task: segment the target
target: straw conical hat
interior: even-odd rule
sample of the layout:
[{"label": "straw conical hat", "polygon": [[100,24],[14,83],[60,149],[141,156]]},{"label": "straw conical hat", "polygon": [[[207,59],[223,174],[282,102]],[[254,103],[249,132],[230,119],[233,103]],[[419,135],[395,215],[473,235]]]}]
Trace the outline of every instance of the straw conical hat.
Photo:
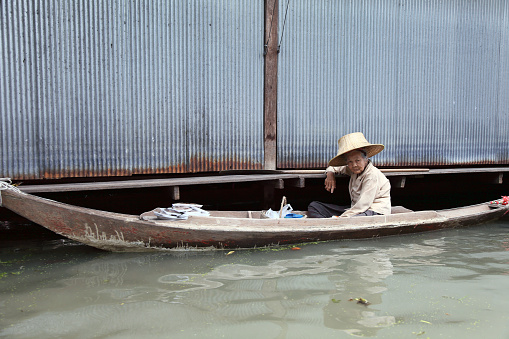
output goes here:
[{"label": "straw conical hat", "polygon": [[345,155],[349,152],[354,150],[358,150],[362,149],[366,154],[368,158],[379,153],[384,149],[384,144],[373,144],[369,143],[361,132],[357,132],[348,134],[342,137],[338,141],[338,153],[334,158],[329,161],[329,166],[341,166],[346,165],[346,159]]}]

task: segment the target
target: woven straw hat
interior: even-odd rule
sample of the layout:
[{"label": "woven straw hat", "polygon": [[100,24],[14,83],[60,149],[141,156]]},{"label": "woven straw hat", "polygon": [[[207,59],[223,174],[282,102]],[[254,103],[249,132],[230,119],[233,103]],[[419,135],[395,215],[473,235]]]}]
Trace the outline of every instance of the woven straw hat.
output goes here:
[{"label": "woven straw hat", "polygon": [[384,148],[384,144],[373,144],[369,143],[361,132],[357,132],[348,134],[342,137],[338,141],[338,153],[334,158],[329,161],[329,166],[342,166],[346,165],[346,159],[345,155],[349,152],[354,150],[358,150],[362,149],[366,153],[368,158],[373,156],[381,152]]}]

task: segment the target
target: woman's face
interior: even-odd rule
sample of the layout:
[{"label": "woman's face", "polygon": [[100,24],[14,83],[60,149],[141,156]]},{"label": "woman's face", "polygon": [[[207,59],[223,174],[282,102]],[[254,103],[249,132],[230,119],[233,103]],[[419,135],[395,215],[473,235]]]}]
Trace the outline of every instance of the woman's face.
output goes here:
[{"label": "woman's face", "polygon": [[352,151],[348,153],[347,152],[346,157],[347,165],[351,172],[355,174],[359,174],[363,172],[365,168],[368,163],[368,159],[364,157],[362,152],[358,151]]}]

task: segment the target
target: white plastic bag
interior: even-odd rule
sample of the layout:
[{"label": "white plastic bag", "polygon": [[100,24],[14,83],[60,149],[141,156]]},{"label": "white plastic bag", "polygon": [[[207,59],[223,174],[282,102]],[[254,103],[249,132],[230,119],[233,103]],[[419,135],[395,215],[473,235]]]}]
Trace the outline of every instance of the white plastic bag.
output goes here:
[{"label": "white plastic bag", "polygon": [[287,204],[283,206],[279,213],[278,217],[283,218],[285,218],[285,216],[293,211],[293,209],[291,205],[289,204]]},{"label": "white plastic bag", "polygon": [[278,212],[276,212],[269,208],[270,209],[265,212],[265,216],[268,218],[275,219],[279,218],[279,216]]},{"label": "white plastic bag", "polygon": [[265,212],[265,217],[267,218],[276,219],[281,218],[285,218],[285,216],[293,211],[293,209],[290,204],[285,204],[287,205],[282,206],[282,208],[277,212],[270,209]]}]

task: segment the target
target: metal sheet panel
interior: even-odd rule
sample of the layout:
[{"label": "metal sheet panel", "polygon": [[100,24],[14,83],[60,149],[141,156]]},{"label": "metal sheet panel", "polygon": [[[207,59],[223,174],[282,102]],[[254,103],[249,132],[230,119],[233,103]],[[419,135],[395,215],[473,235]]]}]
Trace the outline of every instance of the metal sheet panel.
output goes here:
[{"label": "metal sheet panel", "polygon": [[278,82],[278,168],[301,168],[322,167],[336,154],[338,137],[348,133],[362,131],[370,142],[386,144],[386,150],[374,158],[376,165],[397,166],[419,166],[485,164],[507,164],[509,159],[508,106],[509,80],[509,3],[503,0],[483,1],[454,0],[448,1],[393,0],[317,1],[293,0],[289,2],[287,18],[284,24],[287,1],[279,2],[280,23],[279,32],[286,25],[280,51]]},{"label": "metal sheet panel", "polygon": [[1,134],[0,175],[16,178],[45,178],[97,176],[261,168],[263,157],[263,2],[230,0],[188,1],[64,0],[0,1],[0,112]]},{"label": "metal sheet panel", "polygon": [[2,169],[0,176],[10,175],[17,176],[22,175],[27,178],[33,178],[38,176],[39,170],[40,155],[38,151],[37,139],[32,136],[37,134],[38,125],[37,112],[37,89],[29,85],[34,82],[37,75],[34,60],[28,56],[34,42],[32,38],[22,39],[25,31],[34,29],[34,24],[25,14],[31,4],[14,1],[10,2],[2,1],[0,5],[0,131],[0,165]]}]

